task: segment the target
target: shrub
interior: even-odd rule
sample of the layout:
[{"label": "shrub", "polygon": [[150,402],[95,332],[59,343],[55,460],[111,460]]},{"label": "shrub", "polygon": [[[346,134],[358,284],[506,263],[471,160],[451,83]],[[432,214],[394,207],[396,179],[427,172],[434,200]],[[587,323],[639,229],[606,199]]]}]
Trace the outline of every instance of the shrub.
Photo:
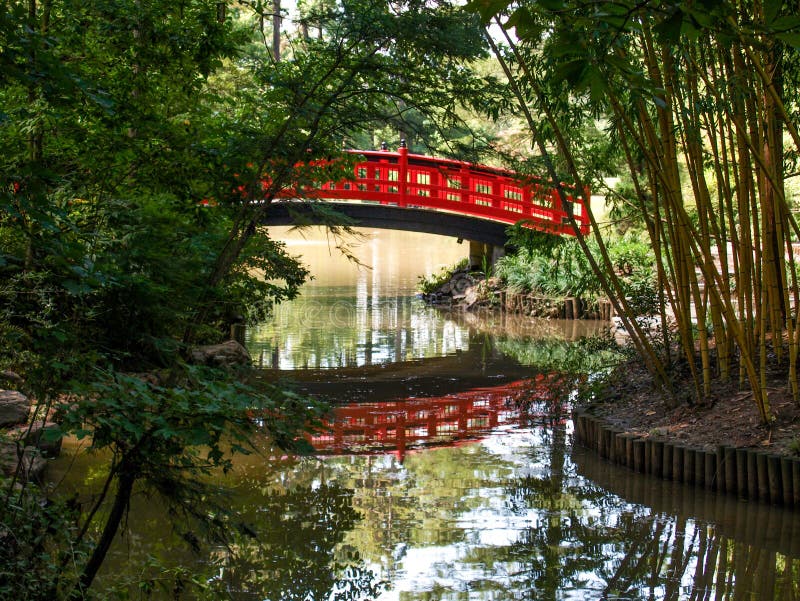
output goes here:
[{"label": "shrub", "polygon": [[442,268],[439,272],[427,276],[423,275],[418,277],[418,290],[423,294],[430,294],[434,292],[450,280],[455,273],[467,269],[469,261],[468,257],[453,266]]}]

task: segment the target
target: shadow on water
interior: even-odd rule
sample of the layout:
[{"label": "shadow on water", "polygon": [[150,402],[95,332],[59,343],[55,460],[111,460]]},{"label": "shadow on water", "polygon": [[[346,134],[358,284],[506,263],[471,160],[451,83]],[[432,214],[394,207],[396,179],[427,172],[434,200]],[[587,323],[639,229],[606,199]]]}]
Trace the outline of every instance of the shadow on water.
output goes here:
[{"label": "shadow on water", "polygon": [[261,370],[259,376],[268,381],[290,381],[299,392],[324,398],[334,403],[345,403],[370,400],[374,401],[437,396],[469,390],[480,387],[491,387],[530,377],[532,369],[503,354],[496,349],[492,338],[484,334],[473,332],[464,350],[443,356],[386,364],[368,365],[330,370],[303,369],[299,370]]},{"label": "shadow on water", "polygon": [[219,547],[210,554],[209,560],[219,568],[212,581],[216,590],[225,594],[225,598],[241,600],[272,600],[301,601],[329,599],[374,599],[386,586],[362,561],[357,551],[337,552],[345,536],[361,517],[352,505],[353,492],[335,484],[312,482],[294,486],[290,490],[274,491],[268,496],[250,500],[259,502],[242,513],[248,530],[235,533],[226,547]]},{"label": "shadow on water", "polygon": [[[530,366],[544,355],[553,355],[566,346],[568,341],[605,331],[606,324],[591,321],[574,327],[571,322],[557,322],[550,324],[513,319],[519,325],[513,329],[490,334],[486,329],[467,328],[463,337],[463,348],[444,355],[412,359],[403,361],[342,367],[337,369],[258,369],[258,377],[265,381],[290,383],[298,392],[323,398],[334,403],[393,400],[439,396],[485,387],[492,387],[531,377],[537,373],[537,369]],[[485,319],[477,323],[483,327],[489,327]],[[528,336],[516,335],[517,331],[527,331]],[[472,320],[478,319],[479,315],[471,315]],[[568,338],[574,331],[577,338]],[[463,314],[458,319],[467,319]]]},{"label": "shadow on water", "polygon": [[[352,502],[356,491],[337,482],[319,481],[312,459],[287,458],[262,439],[255,454],[237,457],[235,471],[227,477],[217,474],[199,511],[204,512],[218,530],[216,545],[200,544],[206,530],[199,524],[172,514],[157,498],[136,491],[122,528],[98,577],[97,590],[103,592],[102,599],[137,599],[159,601],[231,599],[236,601],[277,600],[294,601],[375,599],[387,585],[364,561],[356,548],[343,547],[343,540],[363,518]],[[68,439],[65,453],[48,475],[56,481],[62,470],[70,469],[61,490],[68,495],[73,488],[79,501],[99,493],[105,476],[97,456],[81,452]]]}]

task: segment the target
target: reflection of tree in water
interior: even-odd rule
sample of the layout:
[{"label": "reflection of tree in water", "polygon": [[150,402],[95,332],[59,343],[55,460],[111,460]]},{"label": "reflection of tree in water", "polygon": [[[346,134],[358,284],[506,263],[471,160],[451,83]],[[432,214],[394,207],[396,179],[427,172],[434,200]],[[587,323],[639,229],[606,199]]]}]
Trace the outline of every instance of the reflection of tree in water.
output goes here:
[{"label": "reflection of tree in water", "polygon": [[599,372],[618,361],[619,349],[611,336],[599,333],[593,336],[570,341],[558,338],[514,337],[498,336],[495,341],[496,348],[508,357],[512,357],[522,364],[536,367],[543,371],[558,371],[566,373],[583,374]]},{"label": "reflection of tree in water", "polygon": [[351,367],[404,361],[414,359],[441,356],[468,348],[468,330],[454,324],[444,316],[411,295],[385,298],[374,304],[370,299],[353,297],[349,290],[314,289],[315,294],[303,296],[276,307],[274,320],[248,330],[248,349],[265,366],[284,369]]},{"label": "reflection of tree in water", "polygon": [[[397,582],[417,569],[426,582],[407,585],[398,595],[405,601],[416,599],[531,599],[728,600],[800,600],[800,557],[794,544],[776,551],[739,527],[733,529],[726,513],[712,510],[706,514],[684,508],[676,492],[654,495],[664,500],[648,502],[623,490],[615,496],[613,482],[634,482],[652,492],[659,491],[635,474],[617,470],[596,483],[576,474],[577,465],[585,465],[580,454],[570,456],[568,429],[558,423],[531,431],[524,446],[480,444],[410,454],[403,465],[389,456],[328,458],[272,482],[280,490],[245,499],[251,510],[250,519],[263,534],[258,543],[244,539],[236,549],[237,560],[223,572],[225,584],[235,599],[289,600],[331,598],[374,598],[375,576],[364,565]],[[760,517],[751,529],[766,532],[776,525],[770,512],[769,519]],[[788,515],[781,524],[799,524]],[[710,498],[718,511],[722,499]],[[747,507],[748,518],[757,508]],[[430,563],[420,567],[421,557]]]},{"label": "reflection of tree in water", "polygon": [[237,534],[224,557],[220,583],[234,599],[267,599],[271,601],[357,600],[374,598],[385,587],[364,564],[357,551],[351,549],[343,553],[336,553],[335,549],[360,518],[351,505],[353,492],[334,484],[299,486],[284,492],[275,492],[265,496],[247,517],[254,531],[247,534]]},{"label": "reflection of tree in water", "polygon": [[653,514],[649,508],[625,503],[589,481],[574,478],[564,472],[566,443],[564,427],[544,430],[550,471],[541,476],[530,476],[520,479],[507,492],[509,509],[517,515],[537,515],[533,525],[523,530],[513,543],[502,547],[475,549],[466,560],[509,575],[504,590],[516,599],[552,600],[565,598],[568,591],[581,591],[584,597],[594,599],[659,600],[793,600],[800,599],[800,558],[786,556],[771,550],[732,539],[719,531],[714,525],[698,522],[685,515]]}]

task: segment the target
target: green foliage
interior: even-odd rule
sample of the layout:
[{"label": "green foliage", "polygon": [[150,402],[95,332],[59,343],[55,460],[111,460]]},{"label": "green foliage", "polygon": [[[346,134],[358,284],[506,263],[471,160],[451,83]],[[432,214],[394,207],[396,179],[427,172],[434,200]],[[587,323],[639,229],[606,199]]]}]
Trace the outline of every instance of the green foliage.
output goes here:
[{"label": "green foliage", "polygon": [[[184,532],[204,533],[203,540],[227,542],[239,517],[230,513],[222,497],[216,497],[207,475],[230,470],[234,453],[252,453],[250,441],[257,428],[282,448],[303,453],[311,448],[302,435],[307,428],[316,427],[328,407],[277,387],[261,385],[257,390],[224,373],[191,366],[181,373],[170,373],[171,385],[154,384],[138,377],[108,371],[97,373],[94,382],[73,384],[73,402],[59,407],[59,433],[88,441],[87,451],[111,457],[104,492],[82,512],[74,499],[66,503],[57,500],[41,506],[41,492],[30,484],[19,491],[6,481],[0,481],[5,510],[0,513],[0,538],[4,543],[0,552],[0,592],[13,591],[8,597],[23,600],[82,598],[107,550],[102,541],[113,539],[121,513],[99,511],[114,482],[118,482],[112,505],[126,511],[134,490],[159,498]],[[189,584],[192,575],[185,573],[180,578]],[[197,540],[197,533],[186,540]],[[16,574],[26,575],[22,582]]]},{"label": "green foliage", "polygon": [[418,279],[418,290],[423,294],[431,294],[437,290],[451,279],[455,273],[468,269],[469,258],[466,258],[452,266],[443,268],[438,272],[429,276],[421,275]]},{"label": "green foliage", "polygon": [[[0,365],[22,373],[27,391],[42,400],[74,395],[61,414],[63,432],[91,440],[90,449],[109,453],[108,483],[95,508],[79,513],[80,532],[64,528],[64,538],[52,538],[56,556],[66,548],[76,549],[72,587],[59,583],[59,592],[87,594],[135,488],[160,494],[183,519],[210,523],[200,510],[206,472],[230,467],[230,452],[244,452],[255,414],[278,444],[301,452],[305,446],[299,434],[323,409],[282,389],[253,390],[221,374],[182,366],[190,344],[222,339],[233,320],[262,321],[274,303],[294,296],[307,273],[259,224],[278,192],[340,173],[346,162],[315,161],[339,156],[343,139],[416,120],[429,130],[467,134],[462,108],[491,112],[498,87],[469,69],[470,62],[485,55],[479,20],[450,3],[409,0],[389,5],[361,0],[317,4],[308,17],[320,36],[291,39],[284,61],[275,62],[260,37],[261,7],[191,0],[181,3],[90,0],[82,4],[58,1],[3,6],[0,19]],[[54,565],[46,556],[20,554],[34,580]],[[154,385],[122,371],[163,369],[165,381]],[[34,538],[61,517],[43,515],[24,532]],[[15,509],[10,524],[29,519]]]},{"label": "green foliage", "polygon": [[495,265],[495,273],[509,290],[515,293],[524,293],[539,289],[539,279],[549,269],[550,261],[545,257],[538,255],[527,249],[522,249],[515,254],[502,257]]},{"label": "green foliage", "polygon": [[551,297],[575,296],[589,299],[597,297],[600,293],[601,289],[598,281],[591,271],[589,264],[579,247],[574,241],[567,241],[555,246],[549,253],[523,248],[515,254],[501,258],[495,267],[495,272],[509,289],[518,293],[526,293],[530,292]]},{"label": "green foliage", "polygon": [[[60,407],[58,433],[88,440],[87,451],[110,458],[103,492],[99,496],[43,503],[42,492],[28,483],[22,490],[3,479],[0,484],[4,510],[0,513],[0,538],[5,543],[0,554],[7,552],[0,571],[0,591],[13,591],[9,598],[24,600],[50,600],[84,597],[135,491],[160,500],[190,545],[197,546],[200,540],[228,544],[244,519],[230,511],[226,500],[208,476],[231,469],[233,454],[252,452],[250,441],[257,431],[285,449],[299,454],[311,450],[302,433],[316,426],[328,407],[277,387],[262,385],[257,390],[239,381],[235,375],[191,366],[183,371],[162,374],[173,384],[156,384],[147,379],[108,371],[97,373],[94,382],[73,384],[71,402]],[[173,577],[189,587],[194,575],[182,568]],[[23,582],[4,568],[27,575]]]},{"label": "green foliage", "polygon": [[663,302],[662,295],[657,287],[657,280],[652,274],[643,276],[630,278],[623,280],[623,289],[628,300],[631,312],[635,315],[658,315]]},{"label": "green foliage", "polygon": [[522,220],[508,227],[506,231],[508,238],[508,245],[519,249],[523,249],[546,256],[552,256],[558,246],[564,242],[564,238],[560,236],[537,230],[530,227],[525,227],[526,222]]},{"label": "green foliage", "polygon": [[[495,273],[507,288],[516,293],[532,293],[555,298],[573,296],[589,299],[596,299],[603,295],[602,288],[579,245],[574,241],[561,238],[556,243],[553,236],[542,234],[533,235],[515,232],[515,240],[526,243],[515,253],[501,258],[495,267]],[[626,297],[630,297],[637,313],[655,313],[660,302],[655,285],[654,260],[650,246],[634,234],[606,241],[613,266],[618,270]],[[596,253],[596,244],[590,241],[590,248]]]},{"label": "green foliage", "polygon": [[58,598],[59,587],[65,582],[75,578],[73,566],[81,564],[91,551],[87,541],[76,545],[78,509],[74,504],[58,500],[42,505],[42,491],[32,484],[28,484],[25,489],[12,489],[9,481],[0,475],[0,598],[18,601],[44,601]]},{"label": "green foliage", "polygon": [[264,385],[257,390],[221,372],[195,366],[187,366],[184,373],[167,375],[177,383],[170,386],[153,384],[137,377],[113,372],[100,372],[97,379],[88,383],[76,382],[72,390],[79,400],[63,410],[60,420],[62,431],[79,439],[90,438],[89,450],[109,449],[120,460],[134,451],[141,475],[158,480],[174,470],[176,479],[187,470],[194,472],[220,468],[227,470],[232,464],[222,445],[238,452],[246,452],[248,437],[254,427],[254,418],[263,423],[279,446],[297,451],[309,449],[299,434],[321,416],[323,408],[280,388]]},{"label": "green foliage", "polygon": [[[275,491],[258,499],[257,509],[246,517],[255,531],[267,533],[263,538],[238,535],[219,571],[221,575],[210,583],[217,596],[229,590],[246,591],[249,595],[262,599],[334,599],[338,600],[375,598],[387,587],[366,564],[356,551],[336,552],[347,532],[352,530],[361,517],[353,505],[353,491],[336,483],[296,486],[287,491]],[[275,537],[275,533],[291,533],[291,535]]]},{"label": "green foliage", "polygon": [[626,234],[621,237],[612,239],[609,243],[609,255],[616,270],[627,276],[632,276],[636,274],[646,274],[652,272],[655,266],[655,258],[650,244],[644,240],[642,236],[635,234]]},{"label": "green foliage", "polygon": [[[71,347],[73,355],[100,353],[121,365],[142,367],[171,365],[183,341],[214,341],[227,332],[230,321],[241,316],[251,322],[263,319],[274,302],[293,297],[306,272],[280,245],[265,238],[258,225],[274,194],[281,189],[337,175],[307,159],[337,155],[342,139],[416,115],[443,128],[464,127],[459,104],[487,107],[493,86],[467,69],[468,62],[482,55],[481,30],[476,18],[446,3],[405,2],[402,10],[360,0],[306,7],[324,36],[295,40],[286,59],[276,64],[250,34],[252,21],[260,18],[241,7],[220,21],[219,6],[196,1],[176,7],[156,2],[143,7],[117,0],[111,4],[50,4],[47,13],[3,12],[4,61],[7,87],[0,91],[0,181],[7,182],[0,190],[0,269],[5,277],[0,291],[9,327],[24,333],[26,346],[45,357],[61,353],[58,345]],[[7,363],[16,362],[20,351],[5,347]],[[25,69],[36,69],[36,78],[27,77]]]}]

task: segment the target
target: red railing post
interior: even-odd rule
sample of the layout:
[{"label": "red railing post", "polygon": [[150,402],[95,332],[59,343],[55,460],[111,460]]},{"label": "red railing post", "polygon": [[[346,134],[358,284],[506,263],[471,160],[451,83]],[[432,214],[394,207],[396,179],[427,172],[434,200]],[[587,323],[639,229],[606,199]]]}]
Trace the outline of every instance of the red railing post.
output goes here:
[{"label": "red railing post", "polygon": [[527,218],[533,218],[533,189],[532,191],[533,184],[529,183],[527,185],[523,185],[521,181],[519,184],[522,192],[522,197],[523,215]]},{"label": "red railing post", "polygon": [[405,139],[401,139],[399,150],[398,170],[399,174],[399,206],[404,207],[407,205],[408,189],[409,185],[408,180],[408,150]]},{"label": "red railing post", "polygon": [[471,175],[468,167],[465,165],[461,167],[461,178],[460,176],[461,184],[461,201],[466,204],[472,204],[472,186]]},{"label": "red railing post", "polygon": [[437,166],[430,167],[430,179],[429,183],[430,189],[430,197],[436,200],[443,200],[446,196],[442,184],[443,175]]}]

